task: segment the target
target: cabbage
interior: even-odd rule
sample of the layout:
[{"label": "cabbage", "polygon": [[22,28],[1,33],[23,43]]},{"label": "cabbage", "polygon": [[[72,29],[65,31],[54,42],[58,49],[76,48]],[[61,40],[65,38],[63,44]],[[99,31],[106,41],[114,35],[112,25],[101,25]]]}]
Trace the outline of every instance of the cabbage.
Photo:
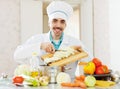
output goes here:
[{"label": "cabbage", "polygon": [[26,75],[30,76],[31,72],[30,71],[30,66],[28,65],[23,64],[18,66],[17,67],[14,72],[15,77],[17,75]]},{"label": "cabbage", "polygon": [[62,72],[60,72],[57,76],[56,80],[58,84],[60,84],[64,82],[71,82],[71,79],[69,74]]},{"label": "cabbage", "polygon": [[25,78],[24,82],[28,83],[29,86],[29,84],[35,87],[40,85],[38,79],[31,77],[27,78]]},{"label": "cabbage", "polygon": [[94,76],[90,75],[89,75],[85,77],[85,83],[88,87],[92,87],[95,86],[96,80]]}]

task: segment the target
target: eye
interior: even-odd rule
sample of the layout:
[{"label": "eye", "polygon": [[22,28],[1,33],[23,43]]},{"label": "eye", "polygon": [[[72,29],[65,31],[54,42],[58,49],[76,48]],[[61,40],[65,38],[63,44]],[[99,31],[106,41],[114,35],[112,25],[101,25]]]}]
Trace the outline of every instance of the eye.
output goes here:
[{"label": "eye", "polygon": [[52,19],[54,20],[51,22],[55,23],[59,20],[55,19]]},{"label": "eye", "polygon": [[65,24],[65,20],[61,20],[61,23],[64,24]]}]

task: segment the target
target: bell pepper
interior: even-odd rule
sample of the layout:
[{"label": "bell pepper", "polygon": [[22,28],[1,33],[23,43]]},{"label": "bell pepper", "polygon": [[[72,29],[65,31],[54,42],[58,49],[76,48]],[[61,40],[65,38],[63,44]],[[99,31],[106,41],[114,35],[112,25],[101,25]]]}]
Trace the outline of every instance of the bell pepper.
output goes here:
[{"label": "bell pepper", "polygon": [[88,64],[84,66],[84,73],[89,74],[94,74],[95,70],[95,64],[91,61],[87,63]]}]

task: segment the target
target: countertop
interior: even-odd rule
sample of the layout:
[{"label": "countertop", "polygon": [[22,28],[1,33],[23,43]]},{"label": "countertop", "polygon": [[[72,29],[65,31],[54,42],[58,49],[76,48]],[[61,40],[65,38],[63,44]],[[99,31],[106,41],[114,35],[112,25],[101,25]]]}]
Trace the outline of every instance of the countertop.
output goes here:
[{"label": "countertop", "polygon": [[[73,87],[75,88],[71,87],[62,87],[61,85],[55,84],[49,84],[48,86],[44,86],[34,87],[25,85],[23,86],[17,86],[12,83],[11,79],[5,78],[7,79],[0,79],[0,89],[83,89],[79,87]],[[101,88],[97,87],[87,88],[88,89],[120,89],[120,83],[119,83],[115,85],[107,88]]]},{"label": "countertop", "polygon": [[[63,87],[57,84],[50,84],[47,86],[34,87],[25,85],[23,86],[17,86],[9,82],[4,82],[4,80],[1,84],[0,82],[0,89],[81,89],[83,88],[76,87],[72,88],[74,87]],[[106,88],[101,88],[97,87],[87,88],[88,89],[120,89],[120,84],[116,84],[116,85]]]}]

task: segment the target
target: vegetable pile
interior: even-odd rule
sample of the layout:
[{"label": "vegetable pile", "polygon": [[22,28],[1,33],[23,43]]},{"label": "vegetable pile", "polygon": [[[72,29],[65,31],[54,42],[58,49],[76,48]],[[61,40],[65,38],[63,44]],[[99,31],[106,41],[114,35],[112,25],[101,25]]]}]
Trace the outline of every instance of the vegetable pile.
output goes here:
[{"label": "vegetable pile", "polygon": [[61,86],[68,87],[77,87],[86,88],[86,85],[84,81],[85,80],[85,76],[83,75],[79,75],[81,76],[77,76],[74,80],[74,82],[65,82],[61,83]]},{"label": "vegetable pile", "polygon": [[87,74],[91,74],[89,75],[94,74],[105,74],[109,73],[109,71],[108,66],[102,63],[100,59],[96,58],[93,58],[92,61],[88,62],[87,65],[84,66],[84,73]]},{"label": "vegetable pile", "polygon": [[63,82],[62,80],[61,85],[61,86],[66,87],[79,87],[83,89],[86,89],[88,87],[93,87],[94,89],[94,86],[105,87],[107,87],[112,86],[110,84],[114,85],[115,83],[115,82],[103,80],[97,80],[94,76],[94,74],[98,75],[110,73],[109,72],[108,66],[103,63],[102,62],[101,60],[97,58],[93,58],[93,59],[84,65],[83,70],[85,75],[82,75],[76,76],[73,82]]},{"label": "vegetable pile", "polygon": [[15,69],[14,73],[14,77],[12,78],[13,84],[18,85],[22,84],[21,85],[23,84],[30,85],[35,87],[40,86],[47,86],[49,82],[49,77],[47,75],[43,75],[45,74],[41,71],[39,70],[35,71],[37,70],[32,70],[29,65],[20,65]]}]

